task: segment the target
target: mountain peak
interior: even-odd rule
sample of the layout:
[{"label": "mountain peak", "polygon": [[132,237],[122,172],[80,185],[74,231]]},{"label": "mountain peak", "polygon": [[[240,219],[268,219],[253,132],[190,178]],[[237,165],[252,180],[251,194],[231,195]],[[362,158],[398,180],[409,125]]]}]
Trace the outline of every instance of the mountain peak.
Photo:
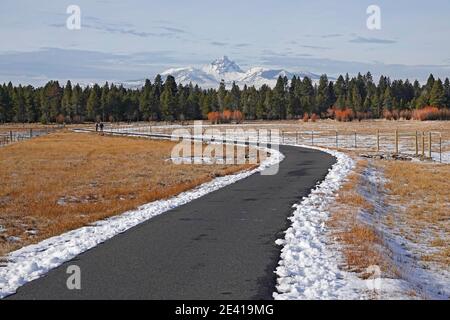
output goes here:
[{"label": "mountain peak", "polygon": [[[175,77],[177,83],[187,84],[192,83],[197,84],[204,88],[217,88],[222,80],[225,82],[226,86],[230,86],[233,82],[242,87],[245,85],[250,86],[260,87],[265,84],[274,87],[279,76],[287,76],[290,80],[294,74],[282,69],[270,69],[262,67],[254,67],[244,71],[234,62],[224,55],[222,58],[217,59],[211,63],[206,65],[201,68],[190,67],[170,69],[161,74],[165,76],[170,74]],[[313,81],[318,80],[320,76],[310,73],[301,72],[294,75],[302,78],[306,76],[310,77]]]},{"label": "mountain peak", "polygon": [[241,68],[233,61],[228,58],[228,56],[224,55],[223,57],[215,60],[210,64],[209,69],[216,72],[216,73],[221,74],[232,72],[236,72],[241,73],[243,72]]}]

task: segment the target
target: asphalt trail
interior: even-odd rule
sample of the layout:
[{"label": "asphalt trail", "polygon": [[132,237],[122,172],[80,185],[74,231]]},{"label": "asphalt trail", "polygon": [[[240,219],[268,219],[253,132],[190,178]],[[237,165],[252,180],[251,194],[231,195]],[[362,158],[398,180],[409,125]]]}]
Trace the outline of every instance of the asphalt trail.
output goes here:
[{"label": "asphalt trail", "polygon": [[[274,243],[289,226],[288,218],[293,212],[292,205],[299,202],[320,181],[324,179],[335,160],[331,155],[318,151],[280,145],[280,150],[287,158],[281,163],[278,175],[266,176],[256,174],[149,220],[78,256],[74,259],[51,271],[45,276],[23,286],[8,299],[209,299],[271,299],[275,289],[276,279],[274,272],[279,260],[280,250]],[[81,290],[68,290],[66,284],[68,276],[66,272],[68,265],[78,265],[81,269]]]}]

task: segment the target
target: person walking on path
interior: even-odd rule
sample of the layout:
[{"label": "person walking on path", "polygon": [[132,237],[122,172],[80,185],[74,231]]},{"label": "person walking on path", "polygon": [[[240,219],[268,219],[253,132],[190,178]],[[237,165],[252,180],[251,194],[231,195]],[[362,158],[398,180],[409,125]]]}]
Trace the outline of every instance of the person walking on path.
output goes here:
[{"label": "person walking on path", "polygon": [[103,135],[104,126],[103,122],[100,122],[100,126],[99,124],[100,128],[100,131]]},{"label": "person walking on path", "polygon": [[97,122],[96,121],[95,128],[96,132],[98,132],[99,127],[99,123]]}]

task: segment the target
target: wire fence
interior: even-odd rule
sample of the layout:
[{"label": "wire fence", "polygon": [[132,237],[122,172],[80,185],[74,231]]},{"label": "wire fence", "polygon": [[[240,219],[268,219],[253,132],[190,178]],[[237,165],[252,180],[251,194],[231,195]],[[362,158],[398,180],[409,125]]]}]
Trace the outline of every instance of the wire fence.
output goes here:
[{"label": "wire fence", "polygon": [[372,132],[360,132],[356,131],[350,132],[340,132],[336,131],[282,131],[282,141],[285,143],[290,143],[355,150],[382,153],[388,153],[398,155],[402,154],[419,158],[426,160],[434,160],[442,162],[448,158],[450,154],[444,150],[450,150],[450,145],[448,141],[444,141],[441,133],[431,131],[427,132],[421,131],[401,131],[397,130],[383,131],[379,130]]},{"label": "wire fence", "polygon": [[0,132],[0,147],[9,145],[10,144],[19,142],[41,136],[49,134],[55,132],[58,128],[45,128],[41,129],[11,130],[8,131]]}]

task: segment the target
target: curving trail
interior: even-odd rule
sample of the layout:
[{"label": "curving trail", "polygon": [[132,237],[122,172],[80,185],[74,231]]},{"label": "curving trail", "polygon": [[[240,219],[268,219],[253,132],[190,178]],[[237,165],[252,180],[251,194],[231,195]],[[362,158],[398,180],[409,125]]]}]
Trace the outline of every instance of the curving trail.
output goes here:
[{"label": "curving trail", "polygon": [[[277,175],[271,176],[254,175],[154,218],[80,255],[76,258],[49,272],[46,276],[26,284],[7,299],[271,299],[275,288],[276,277],[274,273],[280,256],[280,248],[275,245],[275,240],[282,237],[289,224],[288,217],[292,215],[292,204],[300,202],[303,196],[307,196],[316,183],[324,179],[335,160],[331,155],[319,151],[280,145],[280,150],[285,156]],[[74,264],[81,268],[81,290],[67,290],[67,266]]]}]

